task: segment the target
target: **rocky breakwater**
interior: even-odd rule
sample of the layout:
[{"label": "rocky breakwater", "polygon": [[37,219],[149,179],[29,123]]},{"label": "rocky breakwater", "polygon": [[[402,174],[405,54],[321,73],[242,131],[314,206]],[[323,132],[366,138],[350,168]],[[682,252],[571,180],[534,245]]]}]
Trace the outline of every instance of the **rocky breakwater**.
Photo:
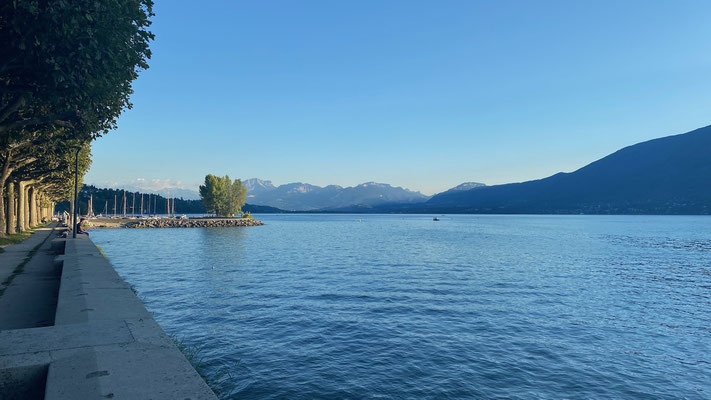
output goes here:
[{"label": "rocky breakwater", "polygon": [[191,218],[187,219],[169,218],[160,218],[158,219],[144,219],[134,220],[126,223],[122,226],[128,228],[194,228],[217,227],[259,226],[264,224],[259,220],[244,218]]}]

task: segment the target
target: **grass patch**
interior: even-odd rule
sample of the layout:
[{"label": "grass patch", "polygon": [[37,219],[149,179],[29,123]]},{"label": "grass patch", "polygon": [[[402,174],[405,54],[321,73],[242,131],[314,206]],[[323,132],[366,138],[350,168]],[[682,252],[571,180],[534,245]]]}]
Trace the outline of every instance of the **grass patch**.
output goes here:
[{"label": "grass patch", "polygon": [[[29,229],[29,230],[17,233],[6,235],[4,237],[0,237],[0,246],[6,246],[19,243],[23,241],[29,237],[35,230],[44,227],[50,224],[47,222],[34,227]],[[1,249],[1,247],[0,250],[5,251]]]},{"label": "grass patch", "polygon": [[[42,245],[46,242],[48,238],[52,236],[52,232],[45,237],[45,239],[30,250],[25,258],[13,271],[1,284],[4,287],[0,289],[0,296],[2,296],[7,288],[11,283],[13,279],[23,271],[26,265],[33,257]],[[27,233],[28,238],[31,233]],[[21,233],[25,235],[25,232]],[[51,231],[54,232],[54,229]]]},{"label": "grass patch", "polygon": [[20,233],[10,234],[0,238],[0,246],[5,246],[19,243],[25,240],[31,235],[32,231],[25,231]]},{"label": "grass patch", "polygon": [[176,346],[181,352],[219,399],[226,399],[230,398],[237,388],[237,383],[233,374],[239,365],[239,361],[232,366],[224,365],[218,369],[214,373],[206,371],[206,366],[201,355],[205,345],[189,345],[184,342],[184,339],[180,339],[175,335],[169,335]]}]

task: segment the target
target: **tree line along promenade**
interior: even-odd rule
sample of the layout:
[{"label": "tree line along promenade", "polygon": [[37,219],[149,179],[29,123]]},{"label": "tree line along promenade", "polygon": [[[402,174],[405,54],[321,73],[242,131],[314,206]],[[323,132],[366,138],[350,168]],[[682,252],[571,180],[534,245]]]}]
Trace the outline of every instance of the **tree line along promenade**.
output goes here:
[{"label": "tree line along promenade", "polygon": [[73,201],[74,188],[80,186],[91,163],[91,142],[117,128],[118,117],[131,106],[132,83],[141,71],[147,69],[151,53],[149,45],[153,38],[150,28],[153,6],[152,0],[125,0],[110,2],[49,0],[44,2],[0,1],[0,119],[0,239],[19,232],[25,232],[52,214],[54,204],[59,201]]}]

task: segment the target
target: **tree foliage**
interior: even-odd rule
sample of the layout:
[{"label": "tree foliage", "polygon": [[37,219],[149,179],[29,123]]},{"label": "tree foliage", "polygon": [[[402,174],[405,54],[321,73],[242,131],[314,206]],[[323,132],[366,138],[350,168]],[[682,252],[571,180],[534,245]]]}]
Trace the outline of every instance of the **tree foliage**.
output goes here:
[{"label": "tree foliage", "polygon": [[149,44],[154,37],[150,30],[153,0],[5,0],[0,2],[0,237],[5,230],[4,221],[5,187],[8,182],[32,182],[34,188],[55,200],[66,199],[73,189],[75,148],[79,147],[79,165],[81,175],[88,170],[90,162],[90,142],[116,127],[117,119],[124,110],[131,107],[132,84],[141,70],[148,68],[147,62],[151,55]]},{"label": "tree foliage", "polygon": [[241,209],[246,200],[247,189],[242,184],[240,179],[232,180],[228,175],[221,177],[210,174],[205,177],[205,184],[199,187],[199,191],[202,203],[207,211],[222,217],[227,217],[236,215],[241,213]]},{"label": "tree foliage", "polygon": [[0,31],[3,43],[0,49],[0,134],[13,139],[22,138],[24,129],[31,131],[48,127],[70,126],[85,137],[95,137],[115,127],[117,118],[124,109],[131,107],[132,81],[136,79],[140,70],[148,67],[147,60],[151,55],[148,45],[153,36],[148,30],[153,5],[152,0],[67,0],[24,1],[9,0],[0,3]]}]

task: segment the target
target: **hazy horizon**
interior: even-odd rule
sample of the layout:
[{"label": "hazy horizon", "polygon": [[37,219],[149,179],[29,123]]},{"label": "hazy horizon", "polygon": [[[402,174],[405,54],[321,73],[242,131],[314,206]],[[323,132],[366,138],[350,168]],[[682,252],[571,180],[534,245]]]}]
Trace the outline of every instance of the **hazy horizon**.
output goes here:
[{"label": "hazy horizon", "polygon": [[[166,179],[167,180],[155,179],[136,178],[132,181],[126,182],[107,182],[103,183],[87,182],[85,183],[100,188],[123,189],[129,190],[150,191],[156,192],[161,191],[177,190],[190,191],[198,193],[198,187],[203,183],[188,184],[181,181]],[[272,180],[258,177],[243,178],[237,177],[230,177],[234,179],[241,179],[243,182],[249,179],[258,179],[264,182],[270,181],[276,187],[287,184],[299,183],[322,187],[333,185],[339,186],[345,188],[358,186],[367,183],[387,184],[394,187],[400,187],[429,196],[433,195],[439,192],[429,194],[390,182],[365,181],[349,185],[342,185],[337,183],[321,184],[317,184],[303,180],[299,180],[291,182],[276,182]],[[448,190],[455,186],[460,185],[458,184],[443,190]],[[460,183],[474,182],[472,181],[467,181]],[[480,183],[485,182],[473,181]]]},{"label": "hazy horizon", "polygon": [[[523,182],[542,179],[560,173],[571,173],[613,153],[624,148],[659,138],[653,138],[628,145],[615,150],[595,160],[590,160],[579,166],[573,169],[564,171],[557,171],[549,175],[536,177],[529,179],[517,181],[499,182],[492,183],[474,179],[462,181],[453,185],[444,187],[440,185],[441,189],[432,192],[428,192],[396,183],[371,180],[363,180],[356,183],[348,184],[344,184],[331,182],[327,183],[315,183],[311,181],[300,179],[288,182],[279,182],[268,178],[255,176],[247,178],[235,176],[230,176],[234,179],[240,179],[244,181],[251,179],[258,179],[265,182],[269,182],[276,187],[287,184],[301,183],[321,187],[325,187],[331,185],[336,185],[344,188],[353,187],[372,182],[380,184],[387,184],[394,187],[401,187],[414,192],[418,192],[427,196],[432,196],[453,188],[464,183],[476,182],[491,186],[506,184]],[[101,188],[124,189],[134,191],[138,191],[164,194],[173,191],[177,193],[181,193],[189,191],[196,195],[202,182],[184,182],[180,180],[172,179],[148,178],[136,178],[130,181],[119,182],[115,181],[101,182],[87,181],[86,184],[92,185]],[[675,136],[679,134],[670,134],[662,137]],[[692,128],[689,132],[696,130]],[[175,195],[180,198],[180,194]]]}]

